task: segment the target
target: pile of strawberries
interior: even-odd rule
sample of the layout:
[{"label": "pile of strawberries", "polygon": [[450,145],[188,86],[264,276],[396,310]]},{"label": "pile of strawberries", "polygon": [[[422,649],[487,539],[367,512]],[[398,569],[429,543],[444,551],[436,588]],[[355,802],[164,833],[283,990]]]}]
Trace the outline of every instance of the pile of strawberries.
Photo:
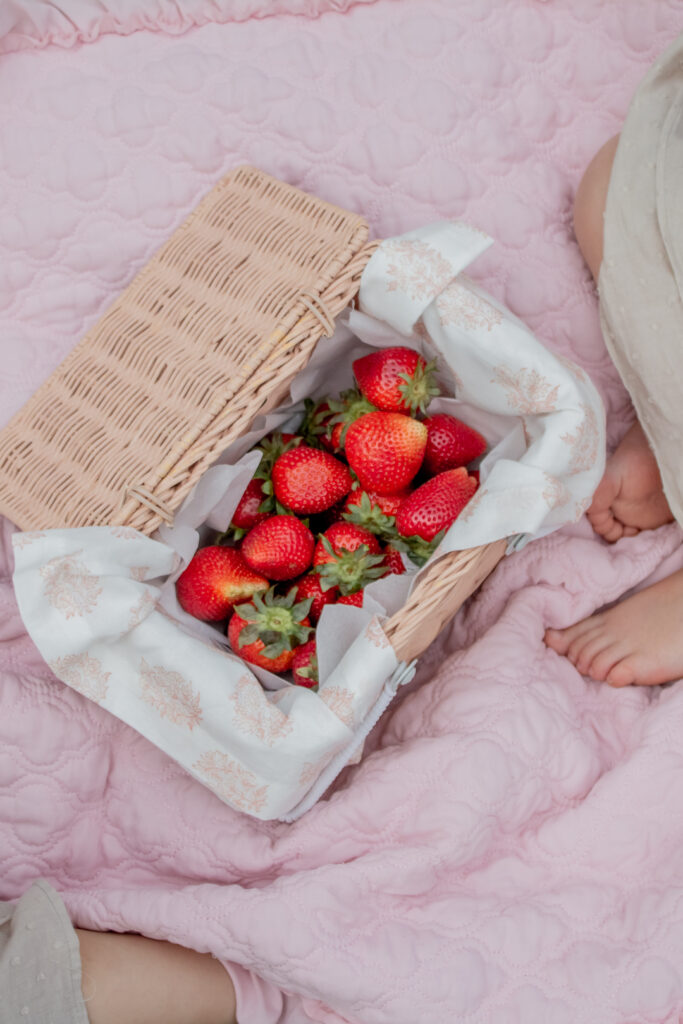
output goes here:
[{"label": "pile of strawberries", "polygon": [[428,403],[440,392],[434,382],[433,367],[411,348],[395,347],[374,352],[352,363],[357,387],[316,403],[309,399],[306,414],[297,434],[270,434],[256,446],[262,458],[235,511],[229,530],[212,545],[199,549],[176,583],[178,600],[185,611],[205,621],[221,622],[229,618],[227,633],[230,645],[243,659],[276,673],[291,671],[295,683],[312,688],[318,684],[315,627],[325,605],[335,603],[362,606],[364,586],[383,575],[405,572],[402,551],[416,564],[423,565],[478,487],[478,473],[468,473],[466,466],[486,451],[486,441],[479,433],[449,414],[426,415]]}]

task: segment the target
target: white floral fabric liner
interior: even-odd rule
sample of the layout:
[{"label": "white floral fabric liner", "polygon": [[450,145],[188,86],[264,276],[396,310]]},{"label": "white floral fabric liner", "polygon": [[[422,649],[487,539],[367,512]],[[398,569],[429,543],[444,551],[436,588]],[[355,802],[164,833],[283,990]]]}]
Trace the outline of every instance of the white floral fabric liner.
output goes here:
[{"label": "white floral fabric liner", "polygon": [[[492,245],[492,238],[464,224],[438,223],[386,242],[377,251],[363,273],[360,292],[361,310],[393,328],[396,345],[416,337],[426,343],[422,349],[426,357],[435,357],[460,408],[441,398],[430,405],[430,412],[451,412],[482,432],[492,447],[480,465],[482,485],[444,538],[438,553],[469,548],[504,537],[513,538],[515,548],[582,516],[605,469],[605,412],[597,390],[584,370],[544,347],[518,318],[461,273],[468,264]],[[351,315],[350,329],[363,330]],[[363,332],[364,340],[371,341],[373,330]]]},{"label": "white floral fabric liner", "polygon": [[231,806],[263,819],[289,812],[306,793],[336,752],[348,746],[359,723],[357,708],[371,709],[398,662],[376,618],[363,628],[337,668],[317,693],[290,684],[278,690],[266,690],[240,658],[202,639],[188,635],[158,606],[161,590],[157,582],[175,570],[176,556],[172,549],[133,530],[117,527],[92,527],[15,535],[15,589],[20,611],[47,663],[59,679],[134,727]]},{"label": "white floral fabric liner", "polygon": [[333,338],[322,340],[291,387],[291,402],[256,422],[251,432],[224,453],[178,510],[173,527],[161,527],[153,539],[125,527],[95,527],[16,534],[14,584],[21,616],[38,649],[59,679],[117,716],[161,748],[226,803],[257,818],[294,820],[317,800],[344,765],[358,756],[364,737],[402,684],[412,677],[411,667],[399,665],[381,624],[401,608],[418,573],[414,566],[405,576],[390,576],[367,587],[363,608],[327,606],[317,633],[321,680],[317,694],[242,662],[215,628],[186,616],[175,599],[175,580],[211,529],[225,529],[259,459],[249,448],[269,429],[294,426],[303,411],[303,399],[351,386],[351,361],[373,348],[406,343],[435,361],[444,393],[429,409],[456,414],[484,434],[491,447],[481,464],[482,486],[447,534],[435,555],[507,537],[528,538],[546,533],[581,515],[603,471],[604,415],[598,393],[582,371],[548,352],[519,320],[462,276],[462,271],[492,240],[463,224],[440,223],[383,243],[370,260],[361,280],[360,309],[342,317]]}]

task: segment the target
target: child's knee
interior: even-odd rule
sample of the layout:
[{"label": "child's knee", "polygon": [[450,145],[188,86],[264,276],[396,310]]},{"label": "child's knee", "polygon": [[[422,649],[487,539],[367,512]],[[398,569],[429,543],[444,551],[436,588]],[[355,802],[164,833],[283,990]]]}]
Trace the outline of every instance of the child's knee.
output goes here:
[{"label": "child's knee", "polygon": [[619,136],[615,136],[606,143],[593,158],[585,172],[577,190],[574,205],[574,227],[576,237],[583,255],[593,275],[597,279],[603,251],[603,218],[612,166],[618,142]]}]

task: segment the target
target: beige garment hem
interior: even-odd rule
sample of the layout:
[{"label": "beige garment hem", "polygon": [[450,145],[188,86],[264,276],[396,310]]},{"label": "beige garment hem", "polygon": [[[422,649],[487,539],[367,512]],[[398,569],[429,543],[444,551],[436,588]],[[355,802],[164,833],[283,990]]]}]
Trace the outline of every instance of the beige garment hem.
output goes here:
[{"label": "beige garment hem", "polygon": [[612,171],[605,210],[604,252],[599,279],[601,324],[607,348],[631,396],[637,414],[656,457],[669,505],[679,524],[683,525],[683,166],[683,34],[653,65],[635,94],[622,131]]},{"label": "beige garment hem", "polygon": [[88,1024],[88,1017],[81,990],[81,966],[79,942],[64,905],[56,891],[43,879],[32,885],[16,903],[0,902],[0,1021],[5,1022],[48,1022],[52,1024]]}]

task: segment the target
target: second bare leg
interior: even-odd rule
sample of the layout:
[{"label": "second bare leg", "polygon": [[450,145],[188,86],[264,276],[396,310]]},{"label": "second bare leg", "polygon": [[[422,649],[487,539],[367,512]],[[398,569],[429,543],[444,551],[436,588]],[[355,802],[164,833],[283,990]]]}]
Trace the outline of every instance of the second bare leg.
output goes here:
[{"label": "second bare leg", "polygon": [[202,954],[168,942],[149,939],[138,935],[91,931],[76,929],[81,951],[83,996],[91,1024],[236,1024],[234,987],[228,973],[218,961],[208,954]]},{"label": "second bare leg", "polygon": [[[615,686],[664,683],[683,677],[683,569],[604,612],[599,612],[563,630],[547,629],[545,643],[560,654],[568,657],[582,673]],[[640,424],[636,420],[608,462],[604,477],[596,491],[587,515],[596,532],[611,542],[670,522],[673,518],[664,494],[658,466]],[[597,281],[603,254],[603,218],[611,170],[618,139],[614,138],[601,149],[589,166],[577,192],[575,208],[575,232],[586,262]]]}]

